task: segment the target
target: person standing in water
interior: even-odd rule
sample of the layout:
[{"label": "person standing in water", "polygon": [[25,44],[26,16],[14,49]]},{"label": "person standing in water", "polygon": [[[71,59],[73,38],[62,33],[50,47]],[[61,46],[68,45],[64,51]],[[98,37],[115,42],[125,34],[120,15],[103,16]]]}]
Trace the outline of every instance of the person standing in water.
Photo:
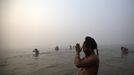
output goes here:
[{"label": "person standing in water", "polygon": [[38,57],[39,53],[39,50],[36,48],[32,51],[35,52],[34,56],[37,57]]},{"label": "person standing in water", "polygon": [[70,44],[69,49],[72,50],[72,45],[71,46]]},{"label": "person standing in water", "polygon": [[[94,39],[88,36],[85,38],[85,40],[83,44],[82,48],[80,48],[80,44],[77,43],[76,46],[76,55],[74,61],[75,66],[78,68],[79,68],[78,74],[76,75],[97,75],[99,66],[99,59],[98,54],[99,56],[98,52],[97,45]],[[80,57],[80,53],[82,49],[85,55],[85,57],[81,59]],[[93,50],[97,50],[97,52],[95,55],[95,51]]]},{"label": "person standing in water", "polygon": [[59,46],[56,46],[55,49],[55,51],[59,51]]}]

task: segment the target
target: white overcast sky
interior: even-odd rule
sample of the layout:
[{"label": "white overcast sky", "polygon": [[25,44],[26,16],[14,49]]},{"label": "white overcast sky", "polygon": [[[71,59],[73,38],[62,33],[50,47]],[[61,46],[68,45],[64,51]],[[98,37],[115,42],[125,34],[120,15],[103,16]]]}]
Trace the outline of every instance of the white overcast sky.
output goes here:
[{"label": "white overcast sky", "polygon": [[1,46],[7,48],[30,48],[39,47],[41,48],[54,47],[57,45],[64,46],[72,44],[73,45],[78,42],[82,44],[84,40],[85,36],[90,36],[94,37],[98,44],[99,45],[121,44],[134,44],[134,1],[132,0],[5,0],[1,1],[1,9],[2,13],[1,14],[2,18],[1,27],[2,39],[1,37],[2,42]]}]

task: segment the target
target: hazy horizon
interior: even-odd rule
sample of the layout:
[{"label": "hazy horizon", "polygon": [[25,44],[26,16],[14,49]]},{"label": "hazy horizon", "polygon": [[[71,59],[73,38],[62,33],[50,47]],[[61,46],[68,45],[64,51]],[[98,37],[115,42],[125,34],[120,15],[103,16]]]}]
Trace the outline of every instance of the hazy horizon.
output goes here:
[{"label": "hazy horizon", "polygon": [[56,45],[63,46],[75,45],[77,42],[82,44],[84,40],[85,36],[89,36],[93,37],[97,41],[98,45],[105,45],[126,44],[134,44],[134,35],[133,31],[134,25],[134,1],[132,0],[99,0],[101,1],[95,0],[2,0],[0,3],[1,4],[0,9],[2,18],[1,23],[1,31],[0,29],[1,35],[1,40],[0,38],[1,44],[0,48],[7,48],[11,49],[20,48],[44,48],[55,47]]}]

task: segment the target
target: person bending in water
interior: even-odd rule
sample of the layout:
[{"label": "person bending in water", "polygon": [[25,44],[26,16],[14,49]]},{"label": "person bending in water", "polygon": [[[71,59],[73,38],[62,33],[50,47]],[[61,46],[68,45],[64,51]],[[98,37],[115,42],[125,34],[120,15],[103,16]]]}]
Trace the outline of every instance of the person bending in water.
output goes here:
[{"label": "person bending in water", "polygon": [[[99,61],[98,52],[97,50],[97,54],[95,54],[94,50],[97,49],[98,51],[97,47],[97,45],[94,39],[88,36],[85,38],[84,44],[83,42],[83,46],[81,49],[80,46],[77,42],[76,47],[76,54],[75,58],[74,63],[76,66],[77,67],[79,68],[78,75],[97,75],[99,66]],[[85,55],[85,57],[81,59],[80,57],[80,53],[83,48],[83,51]]]}]

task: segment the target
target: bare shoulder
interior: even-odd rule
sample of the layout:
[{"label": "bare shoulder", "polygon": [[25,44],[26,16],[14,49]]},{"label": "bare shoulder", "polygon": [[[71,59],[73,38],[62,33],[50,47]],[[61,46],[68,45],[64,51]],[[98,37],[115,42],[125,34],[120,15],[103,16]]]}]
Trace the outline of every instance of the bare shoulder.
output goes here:
[{"label": "bare shoulder", "polygon": [[98,56],[94,55],[90,56],[89,57],[84,60],[86,60],[90,62],[95,62],[99,61],[99,60]]},{"label": "bare shoulder", "polygon": [[77,67],[80,67],[78,68],[83,67],[88,67],[95,66],[99,64],[99,60],[98,57],[93,55],[94,56],[91,56],[83,58],[83,60],[79,61],[81,62],[77,64]]},{"label": "bare shoulder", "polygon": [[98,56],[96,55],[91,55],[90,58],[97,59],[98,59]]}]

